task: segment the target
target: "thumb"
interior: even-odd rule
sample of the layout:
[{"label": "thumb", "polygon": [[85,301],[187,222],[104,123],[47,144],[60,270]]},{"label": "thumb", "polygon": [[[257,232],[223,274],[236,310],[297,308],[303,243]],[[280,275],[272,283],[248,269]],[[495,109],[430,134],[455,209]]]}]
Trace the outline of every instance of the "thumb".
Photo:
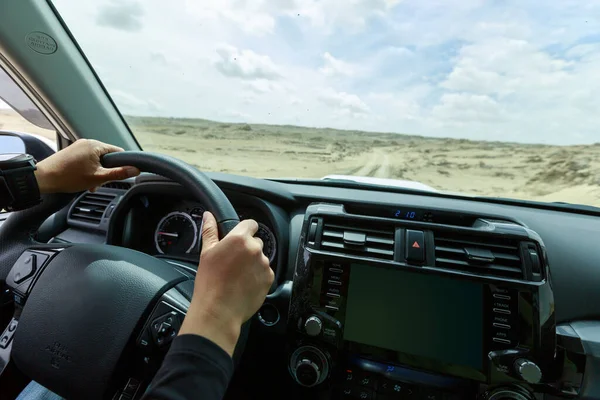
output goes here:
[{"label": "thumb", "polygon": [[211,248],[216,245],[219,241],[218,233],[218,229],[216,220],[212,213],[207,211],[203,213],[202,230],[202,252]]},{"label": "thumb", "polygon": [[140,170],[138,168],[129,166],[124,167],[108,168],[102,168],[100,172],[97,176],[101,179],[106,181],[121,180],[136,176],[140,174]]}]

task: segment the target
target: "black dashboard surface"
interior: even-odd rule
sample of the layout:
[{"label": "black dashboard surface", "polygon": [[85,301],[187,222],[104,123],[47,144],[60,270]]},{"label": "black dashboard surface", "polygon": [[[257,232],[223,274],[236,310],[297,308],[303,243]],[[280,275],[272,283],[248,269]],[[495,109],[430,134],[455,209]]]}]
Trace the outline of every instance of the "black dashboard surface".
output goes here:
[{"label": "black dashboard surface", "polygon": [[[600,237],[600,214],[590,210],[569,212],[551,205],[538,207],[534,204],[502,204],[498,201],[489,202],[484,200],[415,193],[403,193],[381,190],[367,190],[360,188],[328,186],[320,183],[316,185],[306,182],[279,182],[219,173],[207,173],[225,191],[237,208],[249,201],[262,203],[264,212],[275,213],[268,216],[278,237],[280,280],[291,280],[304,211],[309,204],[315,202],[324,202],[371,207],[373,209],[388,207],[414,207],[442,211],[466,212],[487,217],[514,221],[538,232],[546,246],[554,290],[557,323],[598,318],[600,314],[600,262],[600,249],[597,242]],[[152,175],[142,175],[136,179],[136,187],[148,183],[167,183],[166,179]]]}]

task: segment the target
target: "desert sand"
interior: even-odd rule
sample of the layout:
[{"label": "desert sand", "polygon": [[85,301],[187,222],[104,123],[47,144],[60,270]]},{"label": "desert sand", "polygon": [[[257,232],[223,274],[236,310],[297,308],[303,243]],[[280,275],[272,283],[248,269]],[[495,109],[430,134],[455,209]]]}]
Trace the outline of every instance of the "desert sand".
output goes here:
[{"label": "desert sand", "polygon": [[224,172],[261,177],[281,177],[320,178],[329,174],[343,174],[418,181],[439,190],[478,196],[496,196],[552,202],[556,201],[600,206],[600,143],[594,145],[560,146],[478,141],[444,138],[430,138],[421,136],[285,126],[221,123],[197,119],[183,119],[128,117],[128,122],[144,149],[170,154],[186,161],[203,170]]},{"label": "desert sand", "polygon": [[[125,117],[143,149],[173,155],[203,170],[223,172],[269,178],[319,178],[331,174],[357,175],[418,181],[439,190],[478,196],[497,196],[551,202],[555,201],[600,206],[600,143],[593,145],[559,146],[477,141],[445,138],[430,138],[421,136],[285,126],[224,123],[198,119],[140,117]],[[54,138],[54,132],[34,127],[10,110],[0,110],[0,129],[35,133]]]},{"label": "desert sand", "polygon": [[0,109],[0,130],[22,132],[36,134],[47,138],[53,141],[56,141],[56,133],[51,130],[40,128],[30,123],[11,109]]}]

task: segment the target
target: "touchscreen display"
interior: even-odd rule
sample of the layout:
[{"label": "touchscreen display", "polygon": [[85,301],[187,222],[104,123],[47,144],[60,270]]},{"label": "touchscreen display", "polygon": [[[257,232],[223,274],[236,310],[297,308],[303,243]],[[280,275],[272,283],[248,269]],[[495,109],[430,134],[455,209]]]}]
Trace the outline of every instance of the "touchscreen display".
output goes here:
[{"label": "touchscreen display", "polygon": [[344,340],[438,360],[443,362],[471,367],[478,370],[482,370],[483,316],[483,288],[480,284],[427,274],[423,274],[356,264],[352,264],[350,274],[345,317]]}]

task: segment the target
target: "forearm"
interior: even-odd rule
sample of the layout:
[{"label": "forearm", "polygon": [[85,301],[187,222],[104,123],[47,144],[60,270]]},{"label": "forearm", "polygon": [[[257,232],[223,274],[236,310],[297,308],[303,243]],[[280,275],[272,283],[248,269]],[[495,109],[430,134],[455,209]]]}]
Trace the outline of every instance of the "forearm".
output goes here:
[{"label": "forearm", "polygon": [[161,367],[150,385],[142,400],[184,400],[189,399],[218,400],[222,399],[225,393],[233,372],[233,363],[231,357],[219,346],[204,337],[193,335],[179,335],[174,341]]}]

